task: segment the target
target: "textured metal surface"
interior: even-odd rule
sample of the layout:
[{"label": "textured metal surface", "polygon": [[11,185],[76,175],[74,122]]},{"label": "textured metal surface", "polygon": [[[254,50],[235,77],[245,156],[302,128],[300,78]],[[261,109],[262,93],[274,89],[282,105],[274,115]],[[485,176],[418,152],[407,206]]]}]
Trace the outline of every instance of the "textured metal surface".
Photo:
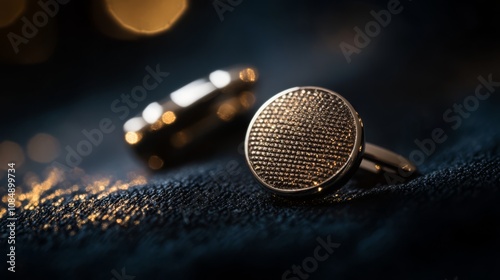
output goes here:
[{"label": "textured metal surface", "polygon": [[348,163],[354,149],[359,149],[356,145],[356,126],[355,113],[351,106],[342,98],[335,93],[318,88],[295,88],[264,105],[259,111],[253,121],[247,135],[247,157],[250,166],[262,182],[273,188],[280,190],[299,190],[320,186],[338,173]]}]

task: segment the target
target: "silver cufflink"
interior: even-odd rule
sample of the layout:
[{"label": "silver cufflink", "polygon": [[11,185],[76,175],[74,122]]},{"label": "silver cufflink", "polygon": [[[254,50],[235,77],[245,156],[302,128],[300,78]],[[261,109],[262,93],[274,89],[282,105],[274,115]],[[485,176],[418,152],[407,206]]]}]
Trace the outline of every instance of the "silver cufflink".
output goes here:
[{"label": "silver cufflink", "polygon": [[128,120],[123,127],[125,141],[146,164],[152,171],[180,165],[188,161],[198,159],[211,150],[215,145],[209,143],[221,143],[220,133],[231,123],[235,122],[239,117],[245,115],[254,105],[255,97],[252,90],[258,78],[257,69],[248,67],[235,67],[227,69],[222,69],[211,72],[208,76],[194,81],[169,94],[165,100],[151,103],[139,115]]},{"label": "silver cufflink", "polygon": [[267,189],[276,194],[287,196],[306,196],[329,193],[338,189],[345,184],[359,167],[367,171],[377,174],[386,172],[394,174],[413,174],[417,168],[406,158],[377,146],[365,142],[362,120],[349,102],[338,93],[319,87],[295,87],[279,93],[266,102],[257,112],[250,123],[245,140],[245,153],[248,166],[259,182]]}]

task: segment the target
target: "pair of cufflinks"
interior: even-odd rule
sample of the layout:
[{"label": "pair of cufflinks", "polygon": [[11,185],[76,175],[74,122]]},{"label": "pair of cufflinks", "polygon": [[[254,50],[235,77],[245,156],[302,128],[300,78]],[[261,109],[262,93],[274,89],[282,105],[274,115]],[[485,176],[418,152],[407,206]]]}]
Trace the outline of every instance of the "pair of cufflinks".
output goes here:
[{"label": "pair of cufflinks", "polygon": [[[245,139],[244,150],[248,167],[261,185],[276,194],[291,197],[317,196],[330,193],[337,190],[349,180],[358,168],[378,175],[386,173],[410,175],[416,173],[416,167],[407,159],[397,154],[364,141],[364,133],[362,120],[349,102],[336,92],[320,87],[309,86],[290,88],[275,95],[260,107],[249,124]],[[207,150],[207,143],[252,108],[256,100],[252,89],[258,78],[256,69],[248,67],[237,67],[229,69],[213,71],[208,77],[197,80],[175,91],[164,101],[151,103],[143,110],[142,114],[129,120],[124,124],[125,140],[151,169],[155,170],[177,165],[187,158],[195,157]]]}]

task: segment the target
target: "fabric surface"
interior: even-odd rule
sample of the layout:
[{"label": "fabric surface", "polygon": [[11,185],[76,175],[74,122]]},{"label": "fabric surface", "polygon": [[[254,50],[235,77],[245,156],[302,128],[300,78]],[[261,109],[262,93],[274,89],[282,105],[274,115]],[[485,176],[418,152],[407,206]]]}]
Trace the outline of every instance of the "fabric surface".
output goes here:
[{"label": "fabric surface", "polygon": [[[336,194],[320,200],[296,201],[277,198],[264,191],[253,179],[241,156],[237,154],[183,167],[176,170],[157,175],[146,184],[115,192],[102,198],[90,195],[88,199],[76,200],[69,194],[60,205],[48,201],[32,210],[22,211],[17,235],[18,277],[34,279],[118,279],[112,271],[142,279],[278,279],[294,265],[301,265],[306,258],[313,257],[320,238],[340,245],[311,273],[307,273],[307,279],[461,279],[498,279],[500,207],[498,203],[500,179],[499,127],[495,125],[494,110],[483,110],[478,112],[442,146],[420,168],[423,175],[402,184],[380,184],[371,188],[361,187],[353,180]],[[93,213],[100,213],[96,221],[78,224]],[[291,273],[283,279],[301,279]],[[7,220],[1,219],[1,227],[5,228]],[[1,243],[7,237],[3,233]]]}]

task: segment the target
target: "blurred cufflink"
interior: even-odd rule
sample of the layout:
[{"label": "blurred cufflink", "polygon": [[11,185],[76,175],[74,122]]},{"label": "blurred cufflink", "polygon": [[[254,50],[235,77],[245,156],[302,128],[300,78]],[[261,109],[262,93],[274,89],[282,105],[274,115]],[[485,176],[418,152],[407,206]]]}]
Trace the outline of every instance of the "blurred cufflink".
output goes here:
[{"label": "blurred cufflink", "polygon": [[266,102],[257,112],[250,123],[245,140],[245,153],[248,166],[259,182],[267,189],[276,194],[287,196],[307,196],[325,194],[337,190],[349,180],[358,167],[375,174],[389,173],[394,175],[399,174],[408,177],[416,172],[416,167],[406,158],[377,146],[365,142],[362,120],[349,102],[336,92],[317,87],[295,87],[279,93]]},{"label": "blurred cufflink", "polygon": [[149,104],[140,115],[128,120],[124,125],[125,141],[147,164],[150,169],[155,170],[167,167],[172,167],[190,160],[198,159],[211,150],[224,140],[219,132],[235,121],[254,106],[255,98],[252,89],[258,78],[256,69],[248,67],[236,67],[225,70],[218,70],[210,73],[208,77],[199,79],[171,93],[166,100]]}]

